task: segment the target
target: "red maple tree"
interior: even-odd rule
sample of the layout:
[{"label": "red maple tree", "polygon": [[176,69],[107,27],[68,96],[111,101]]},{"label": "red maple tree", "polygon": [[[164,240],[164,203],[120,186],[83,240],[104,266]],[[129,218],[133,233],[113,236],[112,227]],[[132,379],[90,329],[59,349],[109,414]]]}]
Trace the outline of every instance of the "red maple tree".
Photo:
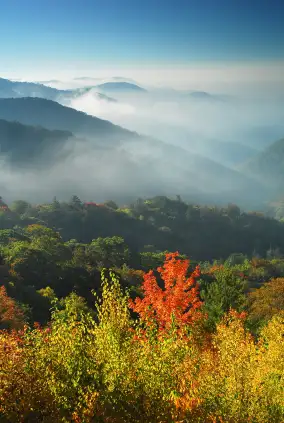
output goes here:
[{"label": "red maple tree", "polygon": [[130,301],[130,308],[135,312],[139,314],[141,320],[148,326],[157,325],[160,330],[168,330],[172,327],[173,321],[177,328],[181,328],[185,326],[194,323],[192,322],[201,316],[198,310],[202,304],[199,295],[199,285],[196,280],[200,275],[200,270],[198,265],[188,277],[189,260],[179,259],[179,252],[167,254],[163,266],[157,269],[163,282],[164,287],[160,287],[152,270],[144,275],[142,285],[143,299],[137,297],[134,301]]}]

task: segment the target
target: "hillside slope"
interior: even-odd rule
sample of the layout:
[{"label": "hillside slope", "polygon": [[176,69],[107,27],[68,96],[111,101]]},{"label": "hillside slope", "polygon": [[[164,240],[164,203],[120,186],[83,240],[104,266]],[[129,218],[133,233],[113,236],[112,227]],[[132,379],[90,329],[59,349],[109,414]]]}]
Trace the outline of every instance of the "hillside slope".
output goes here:
[{"label": "hillside slope", "polygon": [[[74,184],[78,187],[76,190],[78,194],[90,192],[96,184],[97,189],[109,196],[119,191],[122,195],[154,195],[158,193],[170,195],[181,194],[186,196],[202,194],[203,198],[209,195],[217,202],[224,198],[228,201],[237,201],[258,199],[261,188],[257,183],[240,173],[210,159],[190,152],[182,148],[129,131],[108,121],[100,119],[61,105],[53,101],[36,98],[19,98],[17,99],[0,99],[0,119],[11,121],[18,121],[26,125],[42,126],[50,130],[56,130],[67,131],[74,134],[76,138],[87,138],[89,141],[67,145],[71,148],[63,153],[72,154],[72,161],[65,164],[66,173],[70,166],[80,174],[84,174],[84,178],[74,176],[73,180],[68,179],[71,189]],[[57,151],[58,147],[46,140],[45,144],[51,150]],[[22,157],[23,164],[28,157],[28,149]],[[57,165],[62,167],[58,157]],[[61,188],[66,191],[67,187]]]},{"label": "hillside slope", "polygon": [[284,137],[269,146],[263,151],[243,165],[241,168],[247,175],[251,176],[260,181],[271,188],[276,190],[283,189],[284,177]]},{"label": "hillside slope", "polygon": [[45,99],[28,97],[26,98],[19,98],[15,99],[11,98],[3,99],[0,98],[0,118],[11,121],[16,120],[24,124],[31,125],[39,125],[47,128],[53,130],[57,129],[66,131],[70,131],[76,134],[93,137],[99,137],[107,135],[109,139],[115,137],[119,138],[132,137],[139,137],[136,133],[129,131],[111,123],[111,122],[94,117],[66,106],[61,105],[57,102]]},{"label": "hillside slope", "polygon": [[207,139],[203,138],[203,139],[196,141],[195,139],[190,141],[189,145],[189,149],[194,149],[200,154],[206,157],[210,157],[211,159],[221,163],[226,166],[236,166],[241,164],[253,158],[258,154],[258,150],[257,150],[252,147],[236,142],[230,141],[232,142],[221,141],[213,139]]},{"label": "hillside slope", "polygon": [[74,135],[69,131],[51,130],[53,131],[40,127],[36,127],[24,125],[18,122],[11,122],[0,119],[0,152],[10,163],[21,164],[30,164],[31,162],[39,160],[39,157],[44,153],[46,161],[48,153],[56,153],[63,144]]},{"label": "hillside slope", "polygon": [[36,97],[45,98],[53,100],[57,99],[57,98],[63,91],[58,90],[54,88],[49,87],[39,83],[16,81],[7,80],[9,79],[0,78],[0,98],[11,98],[32,97]]}]

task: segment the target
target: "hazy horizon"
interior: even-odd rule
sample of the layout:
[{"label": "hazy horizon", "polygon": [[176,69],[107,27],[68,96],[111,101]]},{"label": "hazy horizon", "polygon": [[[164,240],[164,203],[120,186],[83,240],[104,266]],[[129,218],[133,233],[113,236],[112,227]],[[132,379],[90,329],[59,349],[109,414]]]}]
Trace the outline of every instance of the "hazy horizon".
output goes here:
[{"label": "hazy horizon", "polygon": [[[0,48],[1,56],[0,78],[21,81],[36,82],[61,90],[72,90],[70,94],[44,91],[35,94],[33,86],[1,91],[4,97],[38,96],[50,98],[64,105],[108,121],[145,136],[139,143],[122,140],[107,156],[100,156],[92,135],[88,133],[85,146],[69,144],[74,148],[66,161],[55,161],[49,171],[32,169],[25,163],[26,169],[9,169],[7,157],[2,155],[1,176],[3,189],[21,193],[41,190],[49,193],[60,188],[63,193],[73,189],[90,194],[94,185],[101,192],[128,193],[137,191],[138,196],[142,193],[192,189],[205,193],[230,195],[230,190],[239,190],[238,199],[244,187],[245,164],[271,144],[284,136],[284,33],[283,28],[284,4],[280,0],[260,1],[257,5],[243,0],[233,4],[224,0],[174,1],[146,0],[142,2],[126,0],[83,1],[73,0],[43,0],[35,4],[33,0],[1,1],[0,29],[5,39]],[[121,88],[115,91],[101,90],[95,86],[110,81],[134,83],[146,89],[146,93],[125,91]],[[42,117],[39,122],[26,114],[23,123],[50,127]],[[53,125],[51,129],[71,130],[67,122],[59,122],[60,129]],[[107,133],[101,141],[104,146],[109,146]],[[74,136],[80,137],[80,129],[74,126]],[[92,86],[91,90],[76,91],[76,89]],[[152,138],[158,140],[159,146],[150,143]],[[147,167],[151,169],[153,180],[146,171]],[[192,90],[202,93],[191,96]],[[76,173],[69,171],[74,166]],[[176,163],[172,163],[174,152]]]},{"label": "hazy horizon", "polygon": [[11,2],[1,0],[0,30],[5,40],[0,47],[1,59],[0,77],[32,80],[44,80],[57,79],[65,81],[80,77],[107,78],[115,76],[130,78],[147,85],[165,85],[176,88],[221,91],[237,90],[240,83],[246,86],[251,85],[260,89],[266,84],[284,91],[284,34],[283,27],[284,5],[281,0],[262,0],[256,3],[245,0],[236,2],[204,0],[146,0],[142,1],[124,0],[42,0],[36,3],[32,0],[15,0]]},{"label": "hazy horizon", "polygon": [[[213,93],[236,94],[240,94],[240,90],[244,90],[247,95],[261,96],[266,95],[270,96],[284,94],[284,60],[273,63],[262,62],[258,63],[252,63],[248,62],[242,63],[221,63],[216,62],[200,63],[179,67],[170,67],[166,65],[157,67],[144,67],[139,70],[130,67],[116,68],[111,67],[95,71],[91,68],[74,71],[63,71],[59,72],[55,69],[48,72],[42,70],[26,72],[25,71],[9,72],[1,71],[0,78],[22,81],[42,83],[49,86],[60,89],[69,89],[82,87],[87,85],[91,82],[95,85],[118,77],[124,80],[135,83],[146,87],[155,88],[170,88],[180,90],[185,90],[208,91]],[[80,64],[77,62],[76,67],[78,68]],[[81,77],[85,78],[80,80]]]}]

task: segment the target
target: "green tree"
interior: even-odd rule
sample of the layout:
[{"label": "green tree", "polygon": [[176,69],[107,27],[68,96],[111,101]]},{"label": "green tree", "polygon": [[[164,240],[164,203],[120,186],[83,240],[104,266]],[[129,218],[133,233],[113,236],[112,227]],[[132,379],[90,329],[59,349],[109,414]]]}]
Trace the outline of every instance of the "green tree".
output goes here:
[{"label": "green tree", "polygon": [[77,195],[73,195],[71,198],[69,203],[71,207],[75,208],[76,209],[81,209],[83,205],[82,201],[80,199]]},{"label": "green tree", "polygon": [[130,255],[129,249],[122,237],[114,236],[110,237],[102,238],[100,237],[92,241],[90,245],[87,247],[87,251],[88,255],[93,263],[98,265],[102,267],[121,267],[124,263],[128,264]]},{"label": "green tree", "polygon": [[204,279],[201,283],[201,297],[204,302],[204,310],[208,315],[208,323],[209,327],[214,328],[221,319],[224,314],[228,312],[231,308],[241,312],[244,308],[245,304],[245,296],[246,282],[234,272],[234,270],[227,266],[218,266],[218,267],[209,278],[206,282]]},{"label": "green tree", "polygon": [[27,212],[27,211],[31,206],[29,203],[23,200],[17,200],[13,202],[10,207],[10,210],[18,214],[18,215],[22,215]]}]

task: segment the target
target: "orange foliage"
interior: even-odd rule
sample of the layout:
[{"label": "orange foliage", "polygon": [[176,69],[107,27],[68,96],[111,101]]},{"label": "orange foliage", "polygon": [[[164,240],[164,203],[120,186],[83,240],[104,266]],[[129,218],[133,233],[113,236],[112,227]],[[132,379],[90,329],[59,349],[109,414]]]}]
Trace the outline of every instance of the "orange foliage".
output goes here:
[{"label": "orange foliage", "polygon": [[5,287],[1,285],[0,290],[0,329],[10,329],[12,328],[17,329],[23,327],[24,323],[24,314],[16,304],[14,300],[8,296]]},{"label": "orange foliage", "polygon": [[178,259],[179,252],[167,254],[163,266],[157,269],[164,284],[164,289],[159,286],[153,270],[144,275],[143,279],[142,290],[144,295],[143,299],[137,297],[134,301],[130,301],[130,308],[140,315],[141,320],[149,326],[153,325],[157,325],[160,330],[166,329],[170,329],[173,323],[179,328],[189,325],[201,315],[197,310],[201,307],[202,303],[199,297],[199,286],[196,281],[200,274],[200,270],[198,266],[188,278],[187,274],[189,267],[189,260]]}]

